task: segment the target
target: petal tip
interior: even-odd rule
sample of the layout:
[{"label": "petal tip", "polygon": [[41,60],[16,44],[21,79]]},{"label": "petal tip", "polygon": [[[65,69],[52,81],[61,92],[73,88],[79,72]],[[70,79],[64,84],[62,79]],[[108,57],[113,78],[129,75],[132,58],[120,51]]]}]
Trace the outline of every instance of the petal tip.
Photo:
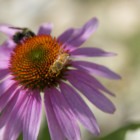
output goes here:
[{"label": "petal tip", "polygon": [[116,110],[115,106],[113,106],[111,110],[109,110],[111,111],[107,113],[114,114]]},{"label": "petal tip", "polygon": [[121,80],[123,78],[119,75],[116,75],[115,80]]},{"label": "petal tip", "polygon": [[91,20],[94,24],[98,25],[99,24],[99,20],[95,17],[94,16]]}]

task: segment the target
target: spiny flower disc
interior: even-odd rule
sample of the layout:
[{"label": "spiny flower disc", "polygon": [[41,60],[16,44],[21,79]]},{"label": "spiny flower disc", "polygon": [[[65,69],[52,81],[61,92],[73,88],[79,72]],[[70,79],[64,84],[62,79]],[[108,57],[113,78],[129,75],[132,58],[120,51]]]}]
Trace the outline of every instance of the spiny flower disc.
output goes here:
[{"label": "spiny flower disc", "polygon": [[41,35],[39,36],[35,36],[31,38],[29,38],[25,40],[21,43],[17,45],[15,49],[14,48],[13,53],[11,56],[10,66],[10,70],[15,77],[15,78],[20,84],[25,86],[25,88],[39,88],[40,90],[46,87],[49,87],[58,83],[59,79],[61,79],[64,71],[66,68],[67,63],[69,56],[67,51],[64,51],[64,49],[60,43],[50,36],[45,35]]}]

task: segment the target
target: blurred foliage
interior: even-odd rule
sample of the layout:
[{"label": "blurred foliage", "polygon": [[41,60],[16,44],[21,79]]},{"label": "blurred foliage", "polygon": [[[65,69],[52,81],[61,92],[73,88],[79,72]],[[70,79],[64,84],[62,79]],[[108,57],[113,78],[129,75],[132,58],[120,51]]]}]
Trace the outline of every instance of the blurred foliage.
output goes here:
[{"label": "blurred foliage", "polygon": [[[92,139],[90,140],[125,140],[125,136],[128,131],[131,130],[135,130],[139,128],[140,128],[140,124],[130,124],[125,126],[124,126],[109,134],[105,136],[100,138]],[[44,127],[40,133],[39,132],[38,140],[51,140],[47,125],[44,125]],[[18,139],[18,140],[22,140],[22,134],[21,134]],[[47,124],[46,120],[45,123]]]},{"label": "blurred foliage", "polygon": [[43,123],[44,123],[43,127],[39,133],[38,140],[51,140],[48,128],[47,124],[47,120],[45,119]]},{"label": "blurred foliage", "polygon": [[17,140],[22,140],[23,134],[22,136],[22,132]]},{"label": "blurred foliage", "polygon": [[[109,134],[108,135],[101,138],[95,139],[94,140],[125,140],[125,136],[127,132],[127,131],[132,130],[134,130],[140,128],[140,124],[130,124],[125,126],[124,126]],[[90,139],[92,140],[94,139]]]},{"label": "blurred foliage", "polygon": [[131,65],[136,66],[139,64],[140,58],[140,54],[139,56],[140,52],[140,29],[139,29],[136,34],[135,34],[129,38],[125,41],[127,46],[128,46],[131,52],[132,57],[131,61]]}]

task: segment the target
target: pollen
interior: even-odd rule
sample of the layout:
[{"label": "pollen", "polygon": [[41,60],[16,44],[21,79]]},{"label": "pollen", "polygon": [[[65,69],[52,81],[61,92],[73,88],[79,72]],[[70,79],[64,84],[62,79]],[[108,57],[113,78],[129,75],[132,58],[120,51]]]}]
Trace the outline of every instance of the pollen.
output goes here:
[{"label": "pollen", "polygon": [[69,57],[68,51],[65,51],[65,47],[57,40],[56,39],[46,35],[41,35],[39,36],[35,36],[26,39],[16,46],[11,56],[9,69],[14,77],[14,80],[17,80],[20,84],[26,88],[30,88],[35,89],[37,88],[41,90],[45,88],[46,87],[56,86],[60,79],[63,79],[63,75],[67,68]]}]

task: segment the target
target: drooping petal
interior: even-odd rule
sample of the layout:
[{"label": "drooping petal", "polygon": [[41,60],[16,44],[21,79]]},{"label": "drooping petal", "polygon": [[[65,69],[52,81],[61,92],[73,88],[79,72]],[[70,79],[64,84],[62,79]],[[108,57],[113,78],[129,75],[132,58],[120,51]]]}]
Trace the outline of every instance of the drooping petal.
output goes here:
[{"label": "drooping petal", "polygon": [[98,135],[100,131],[96,120],[94,116],[87,105],[85,103],[81,97],[79,95],[73,88],[66,84],[62,82],[60,84],[60,88],[62,92],[64,95],[64,96],[71,107],[72,110],[81,123],[91,132],[96,135]]},{"label": "drooping petal", "polygon": [[[0,118],[0,138],[3,140],[16,140],[19,135],[20,134],[22,130],[22,126],[23,120],[24,112],[28,98],[27,93],[26,95],[23,91],[22,92],[20,88],[15,94],[13,98],[10,101],[6,107]],[[4,128],[4,129],[1,133],[1,129]],[[19,92],[20,90],[20,94]]]},{"label": "drooping petal", "polygon": [[15,82],[13,79],[12,81],[13,77],[10,77],[6,79],[1,82],[0,83],[0,96],[4,94]]},{"label": "drooping petal", "polygon": [[13,97],[8,103],[0,118],[0,128],[2,128],[6,123],[6,121],[7,123],[9,119],[13,109],[15,105],[18,101],[19,95],[20,90],[17,90],[15,93],[13,92],[10,94],[14,93]]},{"label": "drooping petal", "polygon": [[14,95],[17,88],[16,84],[13,84],[7,91],[0,96],[0,113],[7,104],[13,96]]},{"label": "drooping petal", "polygon": [[82,80],[78,79],[74,78],[76,77],[69,77],[68,81],[76,88],[90,101],[97,107],[103,111],[109,113],[113,113],[115,111],[115,107],[110,100],[106,97],[99,91],[90,84],[84,83]]},{"label": "drooping petal", "polygon": [[24,119],[23,124],[23,140],[36,140],[38,135],[40,126],[41,118],[42,107],[40,94],[38,90],[34,90],[36,91],[32,91],[34,92],[30,94],[32,94],[29,100],[28,99],[28,103],[26,107]]},{"label": "drooping petal", "polygon": [[72,57],[102,57],[115,56],[116,54],[115,53],[111,53],[103,51],[104,50],[97,48],[87,47],[85,48],[79,48],[71,52],[70,52]]},{"label": "drooping petal", "polygon": [[9,69],[1,69],[0,72],[0,80],[1,80],[7,76],[8,76],[9,72]]},{"label": "drooping petal", "polygon": [[53,24],[51,23],[45,23],[41,25],[38,31],[38,35],[50,35],[53,27]]},{"label": "drooping petal", "polygon": [[63,41],[61,42],[65,43],[65,45],[71,46],[78,47],[84,43],[91,35],[96,29],[98,25],[98,20],[95,18],[93,18],[87,22],[81,29],[69,29],[63,33],[63,34],[58,37],[58,40]]},{"label": "drooping petal", "polygon": [[50,135],[52,140],[65,140],[65,137],[59,125],[54,112],[50,98],[51,93],[49,91],[51,90],[46,91],[48,90],[46,88],[44,97],[45,109],[46,115],[49,129]]},{"label": "drooping petal", "polygon": [[[10,136],[8,135],[9,133],[7,135],[5,134],[7,130],[8,120],[9,122],[12,112],[12,111],[18,99],[19,93],[19,91],[17,91],[10,102],[8,104],[5,109],[0,118],[0,139],[4,140],[8,140],[6,139]],[[9,131],[9,128],[8,129]]]},{"label": "drooping petal", "polygon": [[0,26],[0,32],[2,32],[12,38],[14,34],[19,30],[15,29],[9,28],[13,26],[9,25],[3,24],[1,25]]},{"label": "drooping petal", "polygon": [[51,88],[51,92],[50,96],[54,111],[61,129],[66,137],[70,140],[81,140],[80,136],[80,132],[79,127],[76,121],[70,108],[63,95],[63,94],[60,93],[57,89],[53,88],[52,90]]},{"label": "drooping petal", "polygon": [[107,67],[97,64],[89,62],[83,61],[73,61],[71,62],[72,66],[73,66],[78,69],[83,71],[88,72],[92,74],[100,76],[111,79],[121,79],[121,77],[107,68]]},{"label": "drooping petal", "polygon": [[90,84],[96,88],[101,90],[113,96],[116,96],[114,94],[107,89],[94,77],[90,75],[86,72],[78,70],[73,70],[69,71],[67,76],[65,77],[68,78],[72,76],[75,77],[75,78],[80,80],[88,84]]}]

